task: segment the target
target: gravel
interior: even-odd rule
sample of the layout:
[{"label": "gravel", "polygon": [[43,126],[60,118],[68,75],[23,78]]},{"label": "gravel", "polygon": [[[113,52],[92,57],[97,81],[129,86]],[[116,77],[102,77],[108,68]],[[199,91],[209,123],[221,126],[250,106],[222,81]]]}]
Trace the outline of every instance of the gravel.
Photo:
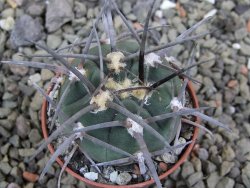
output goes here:
[{"label": "gravel", "polygon": [[117,184],[120,185],[124,185],[128,184],[131,180],[132,178],[130,174],[126,172],[125,173],[121,173],[117,176],[116,181]]},{"label": "gravel", "polygon": [[236,182],[232,179],[227,177],[223,177],[216,186],[216,188],[225,188],[225,187],[229,188],[233,188],[235,183]]},{"label": "gravel", "polygon": [[239,149],[243,155],[244,155],[249,152],[250,152],[250,147],[246,147],[249,146],[250,142],[250,139],[246,138],[243,138],[241,139],[237,142],[237,147],[238,145]]},{"label": "gravel", "polygon": [[187,162],[183,164],[181,174],[182,178],[186,179],[189,175],[193,174],[194,172],[193,164],[192,163],[187,161]]},{"label": "gravel", "polygon": [[[73,12],[73,8],[72,5],[73,1],[71,0],[70,1],[64,0],[55,0],[51,2],[50,3],[48,7],[47,5],[46,12],[46,27],[48,31],[49,32],[53,32],[57,30],[63,25],[68,22],[72,20],[74,16]],[[91,10],[90,8],[89,10]]]},{"label": "gravel", "polygon": [[40,16],[44,13],[45,9],[45,4],[42,2],[37,2],[29,1],[27,5],[26,6],[26,10],[25,8],[26,13],[32,16]]},{"label": "gravel", "polygon": [[241,176],[243,183],[246,187],[249,187],[250,185],[250,164],[248,161],[246,165],[244,168],[243,168],[241,172]]},{"label": "gravel", "polygon": [[203,176],[202,172],[197,172],[189,176],[187,180],[186,181],[187,184],[190,188],[192,186],[201,180],[202,180]]},{"label": "gravel", "polygon": [[8,108],[0,108],[0,118],[3,118],[8,116],[11,112],[12,111]]},{"label": "gravel", "polygon": [[52,34],[51,34],[47,36],[47,46],[52,49],[55,49],[59,47],[62,42],[61,36]]},{"label": "gravel", "polygon": [[29,133],[31,129],[30,125],[27,120],[26,118],[21,115],[17,117],[16,122],[16,127],[17,133],[20,137],[24,139]]},{"label": "gravel", "polygon": [[44,68],[41,72],[41,77],[42,81],[48,81],[52,79],[55,75],[54,73],[49,70],[45,69]]},{"label": "gravel", "polygon": [[206,180],[207,186],[209,188],[214,188],[219,181],[220,179],[219,173],[218,172],[214,172],[210,174]]},{"label": "gravel", "polygon": [[223,161],[222,165],[221,163],[220,174],[222,176],[224,176],[229,173],[234,166],[234,162]]},{"label": "gravel", "polygon": [[209,155],[207,150],[204,148],[200,148],[197,152],[197,156],[202,160],[204,161],[208,159]]},{"label": "gravel", "polygon": [[210,161],[205,161],[201,164],[203,164],[202,167],[203,167],[203,171],[208,175],[215,171],[217,168],[215,164],[214,164]]},{"label": "gravel", "polygon": [[31,43],[27,41],[37,41],[41,39],[43,35],[43,27],[41,24],[38,19],[34,19],[30,16],[28,15],[23,15],[18,19],[17,20],[13,29],[11,32],[10,40],[12,47],[13,48],[17,48],[21,46],[30,46],[31,44]]}]

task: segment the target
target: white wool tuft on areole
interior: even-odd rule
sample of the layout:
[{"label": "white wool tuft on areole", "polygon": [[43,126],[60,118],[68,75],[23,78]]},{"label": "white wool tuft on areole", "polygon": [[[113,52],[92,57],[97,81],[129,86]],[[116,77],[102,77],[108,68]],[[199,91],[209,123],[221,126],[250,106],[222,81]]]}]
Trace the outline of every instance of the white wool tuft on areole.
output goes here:
[{"label": "white wool tuft on areole", "polygon": [[146,55],[145,54],[144,60],[145,58],[145,62],[144,62],[146,66],[152,67],[156,67],[155,63],[156,64],[157,63],[162,64],[162,62],[160,56],[155,53],[150,53]]},{"label": "white wool tuft on areole", "polygon": [[91,99],[90,104],[96,104],[98,108],[93,112],[95,113],[106,110],[107,108],[106,104],[107,104],[108,101],[112,101],[113,99],[112,95],[111,94],[108,90],[104,91],[101,90],[99,93],[100,94],[98,94]]},{"label": "white wool tuft on areole", "polygon": [[126,67],[126,64],[121,61],[125,58],[123,57],[125,57],[123,53],[121,52],[112,52],[108,54],[107,55],[107,59],[111,62],[107,64],[107,68],[112,71],[113,71],[117,74],[119,74],[122,69]]},{"label": "white wool tuft on areole", "polygon": [[143,135],[143,127],[131,119],[129,118],[127,118],[127,121],[130,126],[131,124],[131,127],[127,129],[129,134],[133,137],[134,137],[134,134],[135,132],[140,134]]},{"label": "white wool tuft on areole", "polygon": [[[69,80],[75,80],[79,81],[79,79],[74,73],[70,71]],[[78,67],[74,67],[83,75],[87,74],[86,73],[86,72],[83,68],[79,69]]]},{"label": "white wool tuft on areole", "polygon": [[171,100],[170,105],[171,109],[174,111],[178,111],[182,109],[183,109],[183,105],[182,105],[181,101],[179,101],[177,97],[175,97]]}]

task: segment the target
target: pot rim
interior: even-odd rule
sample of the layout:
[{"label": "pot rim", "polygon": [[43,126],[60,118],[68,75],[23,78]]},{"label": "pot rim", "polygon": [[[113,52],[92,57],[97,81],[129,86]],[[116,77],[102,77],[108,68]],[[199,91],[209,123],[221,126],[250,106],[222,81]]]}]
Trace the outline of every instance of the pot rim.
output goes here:
[{"label": "pot rim", "polygon": [[[85,183],[89,186],[95,188],[118,188],[116,187],[123,188],[142,188],[147,187],[151,185],[156,182],[151,178],[150,180],[143,182],[135,184],[127,185],[119,186],[121,185],[114,185],[104,184],[92,181],[85,178],[78,174],[68,167],[66,167],[65,170],[68,173],[79,180],[84,182]],[[198,136],[199,129],[198,127],[194,127],[194,132],[192,137],[192,141],[185,150],[185,151],[178,161],[168,170],[161,175],[159,177],[160,181],[164,179],[176,170],[180,165],[184,163],[191,152],[194,146],[196,140]],[[47,120],[47,101],[44,99],[42,106],[41,115],[41,124],[43,135],[45,139],[48,139],[48,131],[46,122]],[[193,107],[195,108],[199,108],[199,105],[198,100],[191,82],[190,80],[187,85],[187,90],[193,103]],[[54,148],[52,144],[48,144],[48,148],[51,154],[55,152]],[[64,163],[59,157],[56,160],[58,164],[62,167]],[[199,124],[201,120],[199,118],[195,117],[195,121]],[[49,88],[50,92],[51,88]]]}]

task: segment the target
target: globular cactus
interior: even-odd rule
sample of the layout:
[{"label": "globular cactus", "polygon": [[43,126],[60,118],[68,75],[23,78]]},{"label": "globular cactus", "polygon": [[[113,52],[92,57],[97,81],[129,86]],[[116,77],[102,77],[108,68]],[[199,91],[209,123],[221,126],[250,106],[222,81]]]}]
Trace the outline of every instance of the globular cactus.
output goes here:
[{"label": "globular cactus", "polygon": [[[122,150],[130,154],[134,154],[141,150],[135,138],[131,138],[130,125],[134,122],[133,117],[128,116],[117,110],[108,103],[114,103],[118,106],[123,108],[143,119],[171,112],[171,109],[169,105],[173,97],[172,94],[177,95],[181,87],[181,81],[177,76],[171,82],[167,82],[163,84],[155,90],[149,88],[150,84],[154,83],[162,79],[171,72],[164,69],[153,67],[148,67],[148,71],[147,80],[143,83],[137,78],[138,70],[138,60],[134,59],[129,61],[123,62],[124,56],[121,50],[130,53],[134,53],[138,51],[139,47],[137,43],[132,41],[123,41],[116,44],[116,48],[120,50],[116,52],[110,52],[110,45],[102,45],[102,55],[108,58],[111,62],[104,63],[104,78],[100,77],[99,61],[87,61],[82,65],[82,69],[86,77],[96,89],[100,84],[104,85],[93,95],[89,95],[79,82],[73,82],[69,88],[69,92],[62,105],[62,111],[70,117],[82,109],[92,104],[96,107],[93,111],[89,112],[82,116],[78,120],[83,126],[87,127],[102,123],[116,121],[122,122],[121,126],[89,131],[88,134]],[[92,159],[98,162],[104,162],[118,159],[126,157],[124,154],[116,152],[84,139],[79,145],[87,152]],[[164,138],[167,143],[171,142],[176,134],[176,128],[171,125],[173,119],[166,119],[158,122],[152,122],[148,125],[160,134]],[[148,150],[151,152],[163,149],[166,145],[151,133],[151,129],[144,128],[143,137],[148,147]],[[60,91],[61,96],[67,86],[71,81],[66,79]],[[94,48],[89,51],[89,54],[98,56],[98,49]],[[75,67],[81,65],[80,60]],[[133,89],[137,87],[139,89]]]},{"label": "globular cactus", "polygon": [[[178,140],[180,135],[182,116],[190,115],[197,116],[218,126],[226,128],[223,124],[201,113],[204,108],[193,109],[185,106],[186,88],[188,80],[196,82],[190,75],[189,69],[198,65],[193,63],[195,51],[195,44],[185,68],[179,69],[171,66],[173,62],[165,57],[165,51],[174,45],[189,41],[193,41],[204,36],[210,32],[190,36],[197,27],[209,21],[209,18],[204,19],[183,33],[173,42],[151,48],[146,47],[146,41],[149,30],[149,22],[155,0],[153,2],[148,14],[143,30],[139,32],[134,30],[119,10],[114,0],[106,0],[100,14],[94,22],[89,38],[83,42],[85,46],[82,54],[61,54],[60,49],[53,51],[38,43],[33,43],[49,53],[48,57],[52,57],[60,62],[63,66],[32,62],[1,61],[2,63],[17,64],[50,69],[60,74],[54,80],[52,89],[48,96],[37,84],[33,84],[46,98],[49,103],[48,113],[54,113],[50,123],[52,134],[40,147],[36,153],[40,152],[44,147],[55,139],[63,135],[64,140],[47,164],[41,176],[42,178],[57,157],[70,147],[74,143],[90,161],[95,168],[101,173],[98,166],[105,165],[121,165],[129,162],[139,163],[141,172],[145,173],[147,166],[158,187],[162,187],[152,158],[157,154],[170,153],[175,156],[178,148],[182,148],[190,142],[179,144]],[[130,32],[117,38],[112,19],[112,11],[119,14]],[[102,43],[95,28],[100,19],[102,21],[109,44]],[[200,125],[187,119],[184,121],[207,130]],[[65,57],[76,58],[72,63],[67,62]],[[65,161],[63,169],[67,166],[70,158]],[[77,147],[75,147],[70,154],[71,158]],[[125,38],[132,35],[132,39]],[[54,124],[58,124],[55,130]]]}]

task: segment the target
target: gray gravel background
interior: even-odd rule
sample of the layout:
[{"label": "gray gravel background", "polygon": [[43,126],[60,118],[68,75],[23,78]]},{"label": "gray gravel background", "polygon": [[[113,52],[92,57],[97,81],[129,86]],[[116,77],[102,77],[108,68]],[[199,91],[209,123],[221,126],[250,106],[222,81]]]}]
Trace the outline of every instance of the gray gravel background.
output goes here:
[{"label": "gray gravel background", "polygon": [[[200,138],[192,155],[187,162],[165,181],[165,187],[226,188],[239,188],[250,187],[250,76],[250,0],[216,0],[214,4],[206,0],[179,0],[180,7],[166,10],[157,9],[156,15],[150,25],[169,24],[173,27],[164,30],[163,34],[155,33],[155,37],[161,42],[171,41],[175,39],[177,35],[201,19],[213,9],[218,10],[211,24],[200,27],[196,33],[216,28],[219,30],[198,41],[198,51],[196,55],[197,62],[217,56],[217,60],[193,70],[196,79],[202,81],[203,85],[195,85],[201,105],[207,105],[217,107],[206,112],[230,126],[232,134],[205,123],[214,133],[214,138],[200,131]],[[46,88],[54,74],[49,71],[30,68],[0,65],[0,188],[25,188],[56,187],[57,177],[60,171],[56,163],[41,184],[28,181],[23,177],[23,172],[27,171],[36,174],[40,173],[49,156],[47,150],[39,155],[36,160],[25,164],[24,159],[31,155],[38,144],[42,139],[39,116],[42,100],[41,96],[26,83],[29,78]],[[87,36],[92,23],[90,18],[94,17],[98,14],[99,10],[94,1],[66,0],[43,1],[35,0],[0,0],[0,59],[4,60],[13,59],[23,60],[27,59],[19,54],[43,54],[44,52],[31,46],[25,41],[24,37],[47,44],[50,48],[55,49],[80,40]],[[131,1],[119,1],[122,10],[131,21],[144,22],[148,6],[146,1]],[[182,62],[186,62],[191,51],[179,44],[172,51],[172,55]],[[62,188],[86,187],[82,183],[65,173],[62,180]],[[121,20],[115,16],[115,28],[122,29]],[[72,48],[72,52],[77,53],[81,52],[81,47]],[[32,60],[48,62],[53,60],[34,58]]]}]

